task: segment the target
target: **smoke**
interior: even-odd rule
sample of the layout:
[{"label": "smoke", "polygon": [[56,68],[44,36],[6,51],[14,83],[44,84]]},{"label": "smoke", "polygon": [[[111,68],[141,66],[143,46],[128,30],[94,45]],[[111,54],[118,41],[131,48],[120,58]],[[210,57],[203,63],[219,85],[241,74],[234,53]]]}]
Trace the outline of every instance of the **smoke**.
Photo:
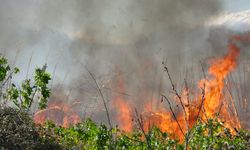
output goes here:
[{"label": "smoke", "polygon": [[[125,93],[127,98],[137,106],[139,101],[147,101],[154,98],[158,98],[159,94],[165,90],[162,86],[165,80],[161,64],[162,60],[166,59],[175,83],[184,77],[179,73],[186,68],[190,68],[200,60],[214,54],[209,37],[209,30],[203,24],[212,16],[217,15],[221,10],[221,4],[219,0],[137,0],[77,0],[73,1],[63,0],[21,0],[1,0],[0,11],[0,51],[9,58],[12,63],[20,67],[25,72],[21,72],[20,79],[28,73],[31,77],[31,70],[48,62],[50,72],[53,72],[55,77],[53,82],[55,93],[67,93],[69,100],[73,100],[78,99],[90,107],[102,108],[102,104],[96,97],[96,90],[86,71],[86,67],[93,73],[105,92],[110,92],[106,98],[110,99],[112,94]],[[126,91],[120,91],[113,86],[116,78],[122,73],[127,87]],[[197,79],[197,74],[190,72],[190,76]]]}]

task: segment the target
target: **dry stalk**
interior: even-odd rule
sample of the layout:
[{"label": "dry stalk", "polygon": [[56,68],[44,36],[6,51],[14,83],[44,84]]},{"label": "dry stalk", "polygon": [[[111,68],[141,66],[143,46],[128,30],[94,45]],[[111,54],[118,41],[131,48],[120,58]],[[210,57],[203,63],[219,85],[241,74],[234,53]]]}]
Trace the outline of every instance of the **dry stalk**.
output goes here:
[{"label": "dry stalk", "polygon": [[33,57],[34,51],[32,51],[28,64],[28,66],[26,74],[26,79],[28,79],[29,72],[31,64],[31,62]]},{"label": "dry stalk", "polygon": [[216,118],[218,118],[220,114],[222,108],[224,104],[223,101],[222,101],[219,107],[219,109],[217,113],[216,114]]},{"label": "dry stalk", "polygon": [[53,84],[55,79],[56,73],[56,71],[58,63],[57,63],[54,68],[53,70],[51,82],[51,89],[53,89]]},{"label": "dry stalk", "polygon": [[145,131],[143,127],[142,119],[139,115],[137,111],[137,109],[135,109],[136,120],[137,120],[139,127],[143,134],[146,140],[146,142],[148,150],[152,150],[149,137],[147,136]]},{"label": "dry stalk", "polygon": [[181,96],[179,94],[176,89],[171,77],[167,66],[164,64],[164,61],[163,63],[164,67],[165,71],[166,71],[172,87],[172,89],[177,97],[178,97],[179,100],[185,114],[186,116],[186,112],[184,104],[183,104]]},{"label": "dry stalk", "polygon": [[[182,100],[182,98],[178,92],[177,91],[174,84],[169,72],[168,68],[164,62],[162,63],[164,66],[164,68],[167,73],[168,77],[172,87],[172,89],[177,97],[178,97],[180,103],[184,113],[184,118],[186,125],[187,131],[187,135],[189,135],[189,126],[188,117],[184,104]],[[189,149],[188,148],[188,140],[186,140],[185,143],[185,150]]]},{"label": "dry stalk", "polygon": [[[207,123],[208,121],[209,120],[207,115],[206,112],[205,108],[203,106],[202,110],[206,119]],[[202,118],[200,119],[204,121]]]},{"label": "dry stalk", "polygon": [[203,66],[201,65],[202,70],[203,74],[203,77],[205,81],[204,80],[203,88],[201,88],[202,92],[202,98],[199,110],[197,115],[196,120],[196,122],[198,118],[199,120],[201,110],[204,109],[204,112],[206,112],[204,107],[203,107],[205,99],[206,85],[206,76],[205,71]]},{"label": "dry stalk", "polygon": [[226,84],[226,88],[229,94],[230,98],[230,103],[231,103],[233,107],[234,113],[238,119],[238,116],[239,118],[238,112],[236,108],[235,103],[233,100],[233,96],[232,93],[228,87],[228,84]]},{"label": "dry stalk", "polygon": [[23,41],[18,41],[20,42],[16,43],[16,54],[14,58],[13,65],[14,66],[15,66],[18,59],[18,57],[22,49],[23,43]]},{"label": "dry stalk", "polygon": [[239,104],[241,108],[244,108],[244,104],[241,100],[240,91],[237,85],[235,85],[236,83],[234,78],[232,74],[230,76],[229,74],[230,80],[230,82],[234,84],[234,87],[237,87],[235,88],[237,97],[238,101],[239,99]]},{"label": "dry stalk", "polygon": [[187,104],[188,102],[187,107],[191,106],[190,105],[190,95],[188,90],[189,90],[188,84],[186,78],[184,80],[185,85],[185,89],[187,92]]},{"label": "dry stalk", "polygon": [[97,82],[97,81],[93,74],[86,68],[87,71],[95,83],[95,84],[102,99],[104,107],[105,107],[106,114],[108,121],[108,125],[109,123],[110,128],[112,128],[112,126],[109,113],[105,99],[103,94],[98,83]]},{"label": "dry stalk", "polygon": [[0,90],[1,89],[4,87],[5,87],[6,84],[9,85],[7,84],[9,80],[10,81],[12,78],[12,77],[15,72],[15,70],[12,70],[8,75],[5,80],[4,80],[0,86]]},{"label": "dry stalk", "polygon": [[182,128],[181,127],[181,126],[173,110],[170,102],[168,98],[164,95],[162,95],[162,99],[163,97],[167,102],[169,106],[169,108],[174,118],[177,123],[179,128],[181,131],[184,137],[185,135],[185,134]]}]

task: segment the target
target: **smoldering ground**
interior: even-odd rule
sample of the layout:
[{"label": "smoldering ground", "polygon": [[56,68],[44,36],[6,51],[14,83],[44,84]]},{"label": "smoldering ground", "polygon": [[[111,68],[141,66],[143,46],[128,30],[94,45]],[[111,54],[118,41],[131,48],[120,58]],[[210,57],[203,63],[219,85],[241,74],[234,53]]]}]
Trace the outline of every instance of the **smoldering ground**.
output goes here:
[{"label": "smoldering ground", "polygon": [[[0,11],[0,49],[2,53],[8,57],[11,63],[20,67],[23,71],[18,78],[23,79],[26,75],[31,76],[33,68],[47,63],[49,67],[49,71],[53,73],[53,86],[54,92],[53,99],[58,99],[60,94],[64,93],[67,98],[59,98],[67,101],[78,100],[82,102],[84,106],[91,106],[90,110],[95,111],[96,117],[102,121],[106,121],[105,117],[99,117],[104,114],[101,108],[103,108],[101,101],[97,99],[98,95],[91,79],[86,71],[86,67],[94,74],[102,89],[106,94],[106,100],[112,99],[112,93],[119,94],[125,94],[126,98],[136,105],[144,101],[159,97],[159,93],[168,91],[162,69],[161,63],[163,59],[167,58],[167,62],[173,76],[175,82],[182,80],[184,76],[181,72],[196,65],[200,60],[217,54],[219,50],[215,51],[209,39],[210,34],[208,28],[204,27],[204,22],[212,16],[218,15],[222,10],[220,0],[214,0],[130,0],[125,1],[121,0],[76,0],[72,1],[62,0],[1,0]],[[122,73],[126,84],[126,91],[120,91],[112,85],[118,75]],[[189,76],[195,79],[199,78],[200,74],[189,71]]]}]

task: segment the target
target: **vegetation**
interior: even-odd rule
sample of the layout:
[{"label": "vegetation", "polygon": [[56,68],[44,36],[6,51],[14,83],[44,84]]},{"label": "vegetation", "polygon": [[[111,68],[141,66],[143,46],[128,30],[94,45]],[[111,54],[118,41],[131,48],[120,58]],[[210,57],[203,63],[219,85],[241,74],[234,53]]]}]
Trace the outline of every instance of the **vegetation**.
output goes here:
[{"label": "vegetation", "polygon": [[4,57],[0,57],[0,82],[1,86],[0,129],[0,149],[77,149],[96,150],[113,149],[122,150],[126,149],[137,150],[150,149],[148,150],[161,149],[176,149],[181,150],[186,148],[193,149],[231,149],[244,150],[250,148],[250,132],[243,130],[235,131],[236,134],[232,134],[230,130],[223,126],[223,123],[217,120],[210,119],[206,122],[198,120],[185,138],[188,140],[188,146],[185,146],[185,142],[173,138],[173,135],[163,132],[158,127],[153,127],[147,132],[143,131],[143,129],[139,128],[130,133],[126,133],[117,128],[109,128],[103,124],[98,125],[90,119],[88,119],[68,128],[57,126],[52,122],[48,122],[44,125],[36,126],[31,118],[29,111],[33,103],[34,103],[38,100],[39,109],[43,109],[46,108],[50,92],[48,85],[51,76],[46,71],[46,65],[42,68],[36,68],[33,80],[29,79],[24,80],[20,85],[13,84],[11,80],[13,75],[19,72],[18,68],[11,69]]},{"label": "vegetation", "polygon": [[[134,132],[127,134],[123,132],[116,128],[112,129],[108,129],[104,124],[98,125],[88,118],[87,120],[74,126],[67,128],[60,127],[56,127],[52,122],[48,122],[45,126],[41,127],[40,133],[43,135],[52,135],[56,141],[68,149],[116,149],[120,150],[125,149],[138,150],[149,149],[184,149],[184,144],[177,140],[171,139],[172,136],[165,132],[161,132],[158,128],[154,127],[148,132],[146,133],[146,137],[149,139],[150,147],[148,145],[140,130],[135,130]],[[232,135],[228,129],[224,127],[222,123],[215,120],[210,119],[208,123],[197,123],[197,125],[193,127],[194,129],[192,133],[193,137],[191,139],[189,143],[189,149],[231,149],[244,150],[249,148],[247,144],[250,139],[250,133],[242,130],[238,131],[236,135]]]},{"label": "vegetation", "polygon": [[14,108],[6,107],[0,109],[0,148],[3,149],[15,150],[26,149],[36,149],[40,150],[55,149],[61,149],[61,146],[58,144],[49,139],[49,135],[48,138],[44,138],[39,135],[39,130],[35,126],[33,121],[27,113],[23,111]]}]

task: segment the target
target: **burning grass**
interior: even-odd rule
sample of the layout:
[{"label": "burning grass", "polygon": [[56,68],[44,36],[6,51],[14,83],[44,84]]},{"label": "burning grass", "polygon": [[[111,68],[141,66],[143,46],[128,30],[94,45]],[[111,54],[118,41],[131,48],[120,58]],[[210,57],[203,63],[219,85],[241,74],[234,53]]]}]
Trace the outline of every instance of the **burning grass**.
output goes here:
[{"label": "burning grass", "polygon": [[[162,98],[168,102],[170,109],[163,108],[155,110],[149,109],[147,108],[153,108],[149,102],[146,106],[142,114],[142,119],[144,130],[149,130],[152,126],[156,126],[161,129],[161,131],[170,133],[179,138],[183,140],[186,133],[190,132],[190,129],[194,126],[198,119],[204,122],[208,122],[209,118],[218,118],[218,121],[222,121],[227,128],[229,128],[232,133],[235,133],[235,129],[241,128],[241,126],[236,109],[234,104],[234,100],[226,101],[226,99],[231,99],[231,95],[229,93],[225,93],[225,80],[232,71],[236,68],[237,64],[237,60],[239,56],[240,50],[232,40],[228,45],[228,54],[223,57],[215,59],[210,61],[210,66],[208,70],[208,76],[206,76],[204,71],[204,78],[200,80],[197,86],[201,94],[197,93],[193,95],[194,99],[190,99],[190,93],[187,92],[191,89],[184,88],[184,90],[179,93],[176,88],[172,80],[168,69],[166,65],[163,66],[169,78],[172,88],[173,97],[169,98],[163,95]],[[117,105],[118,119],[121,129],[128,132],[132,130],[131,126],[133,123],[131,117],[133,113],[133,106],[126,103],[126,100],[121,97],[115,97],[115,101],[121,105]],[[179,104],[182,110],[177,112],[171,108],[171,101]],[[125,83],[120,79],[118,81],[119,84],[118,87],[125,87]],[[238,36],[233,39],[236,40],[241,40]],[[235,110],[231,113],[229,109]]]}]

